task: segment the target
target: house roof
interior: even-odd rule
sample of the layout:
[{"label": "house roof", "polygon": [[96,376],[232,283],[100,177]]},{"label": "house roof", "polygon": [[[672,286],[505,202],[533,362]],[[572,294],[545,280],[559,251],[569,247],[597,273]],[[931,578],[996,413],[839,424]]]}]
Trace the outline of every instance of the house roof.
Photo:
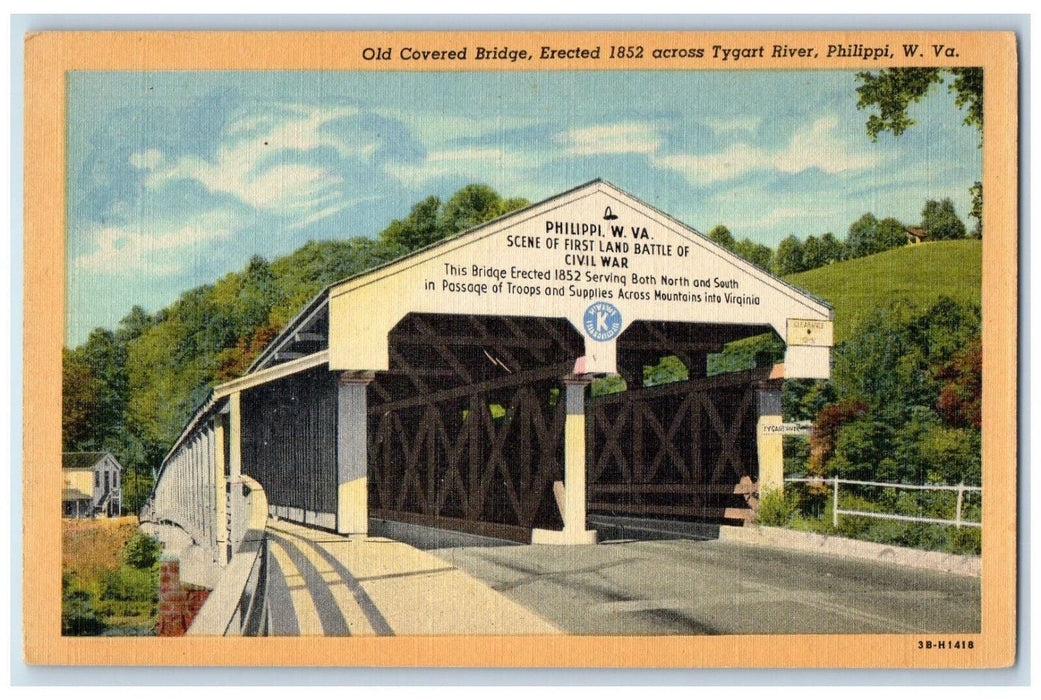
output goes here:
[{"label": "house roof", "polygon": [[907,233],[917,238],[921,239],[928,238],[929,234],[927,230],[920,228],[913,227],[909,227],[905,229]]},{"label": "house roof", "polygon": [[113,461],[118,469],[122,468],[118,461],[108,452],[64,452],[62,455],[62,469],[88,469],[93,467],[108,456],[112,457]]}]

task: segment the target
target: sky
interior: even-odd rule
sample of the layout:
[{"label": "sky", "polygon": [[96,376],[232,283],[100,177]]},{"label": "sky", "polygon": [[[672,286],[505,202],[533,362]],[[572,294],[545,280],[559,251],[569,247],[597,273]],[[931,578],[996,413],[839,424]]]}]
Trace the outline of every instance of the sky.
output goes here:
[{"label": "sky", "polygon": [[80,345],[94,327],[114,328],[135,304],[153,313],[174,301],[182,292],[243,268],[253,254],[272,259],[313,240],[374,236],[430,193],[445,198],[471,181],[488,184],[504,196],[539,201],[600,177],[704,233],[724,223],[734,235],[774,246],[786,236],[845,235],[850,224],[866,212],[916,225],[926,200],[950,198],[969,227],[970,186],[982,177],[978,137],[943,86],[911,110],[917,124],[897,138],[885,133],[872,143],[864,128],[868,113],[857,109],[854,71],[331,72],[75,72],[68,74],[66,345]]}]

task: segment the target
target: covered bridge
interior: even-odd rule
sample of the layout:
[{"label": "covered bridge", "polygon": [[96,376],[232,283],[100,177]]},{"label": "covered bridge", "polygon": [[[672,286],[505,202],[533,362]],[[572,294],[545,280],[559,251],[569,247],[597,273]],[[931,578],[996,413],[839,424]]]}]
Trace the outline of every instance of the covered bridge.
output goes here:
[{"label": "covered bridge", "polygon": [[[780,382],[784,377],[827,378],[833,313],[825,303],[765,272],[669,216],[599,179],[324,289],[299,312],[242,377],[218,386],[194,416],[163,462],[147,512],[151,518],[177,524],[219,559],[227,559],[230,488],[246,474],[264,487],[271,515],[349,535],[365,535],[372,517],[525,541],[568,544],[595,543],[596,533],[587,529],[587,512],[700,520],[747,520],[759,491],[782,484],[781,436],[763,426],[781,421]],[[783,365],[706,377],[706,358],[731,341],[772,332],[787,343]],[[689,380],[655,387],[643,387],[643,368],[673,355],[688,369]],[[624,378],[627,391],[593,398],[587,388],[596,377],[616,374]]]}]

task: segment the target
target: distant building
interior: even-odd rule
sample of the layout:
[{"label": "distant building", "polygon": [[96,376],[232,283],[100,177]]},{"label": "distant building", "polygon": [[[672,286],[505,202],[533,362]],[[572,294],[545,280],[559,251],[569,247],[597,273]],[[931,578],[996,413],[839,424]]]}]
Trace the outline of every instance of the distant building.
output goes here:
[{"label": "distant building", "polygon": [[111,517],[120,515],[122,506],[121,489],[121,475],[122,467],[111,453],[103,452],[68,452],[62,454],[63,486],[62,502],[64,517],[82,518],[102,516]]},{"label": "distant building", "polygon": [[927,230],[920,228],[908,227],[906,231],[909,243],[914,244],[922,242],[927,242],[929,239],[929,234]]}]

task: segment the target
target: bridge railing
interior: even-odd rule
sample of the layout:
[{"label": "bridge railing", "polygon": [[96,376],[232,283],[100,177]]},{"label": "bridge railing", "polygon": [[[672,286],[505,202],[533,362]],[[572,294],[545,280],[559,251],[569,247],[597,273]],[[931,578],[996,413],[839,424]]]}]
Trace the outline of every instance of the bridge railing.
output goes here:
[{"label": "bridge railing", "polygon": [[[832,526],[838,527],[839,515],[959,527],[981,527],[980,521],[965,519],[966,495],[982,494],[982,488],[961,483],[956,485],[938,484],[922,484],[918,485],[854,480],[834,478],[787,477],[785,483],[805,483],[829,488],[832,496]],[[840,488],[842,484],[849,486],[869,487],[877,489],[891,489],[897,491],[942,492],[955,493],[952,519],[879,511],[840,508]]]},{"label": "bridge railing", "polygon": [[174,524],[186,533],[195,545],[212,553],[216,561],[219,537],[224,524],[217,522],[217,493],[218,489],[216,469],[217,450],[221,448],[214,426],[213,415],[195,426],[163,462],[153,491],[140,516],[142,521],[151,520],[160,523]]},{"label": "bridge railing", "polygon": [[245,475],[229,485],[230,495],[233,554],[228,564],[221,573],[218,583],[199,612],[186,634],[194,636],[254,636],[266,634],[267,625],[266,587],[267,569],[265,530],[268,508],[268,501],[262,485]]}]

